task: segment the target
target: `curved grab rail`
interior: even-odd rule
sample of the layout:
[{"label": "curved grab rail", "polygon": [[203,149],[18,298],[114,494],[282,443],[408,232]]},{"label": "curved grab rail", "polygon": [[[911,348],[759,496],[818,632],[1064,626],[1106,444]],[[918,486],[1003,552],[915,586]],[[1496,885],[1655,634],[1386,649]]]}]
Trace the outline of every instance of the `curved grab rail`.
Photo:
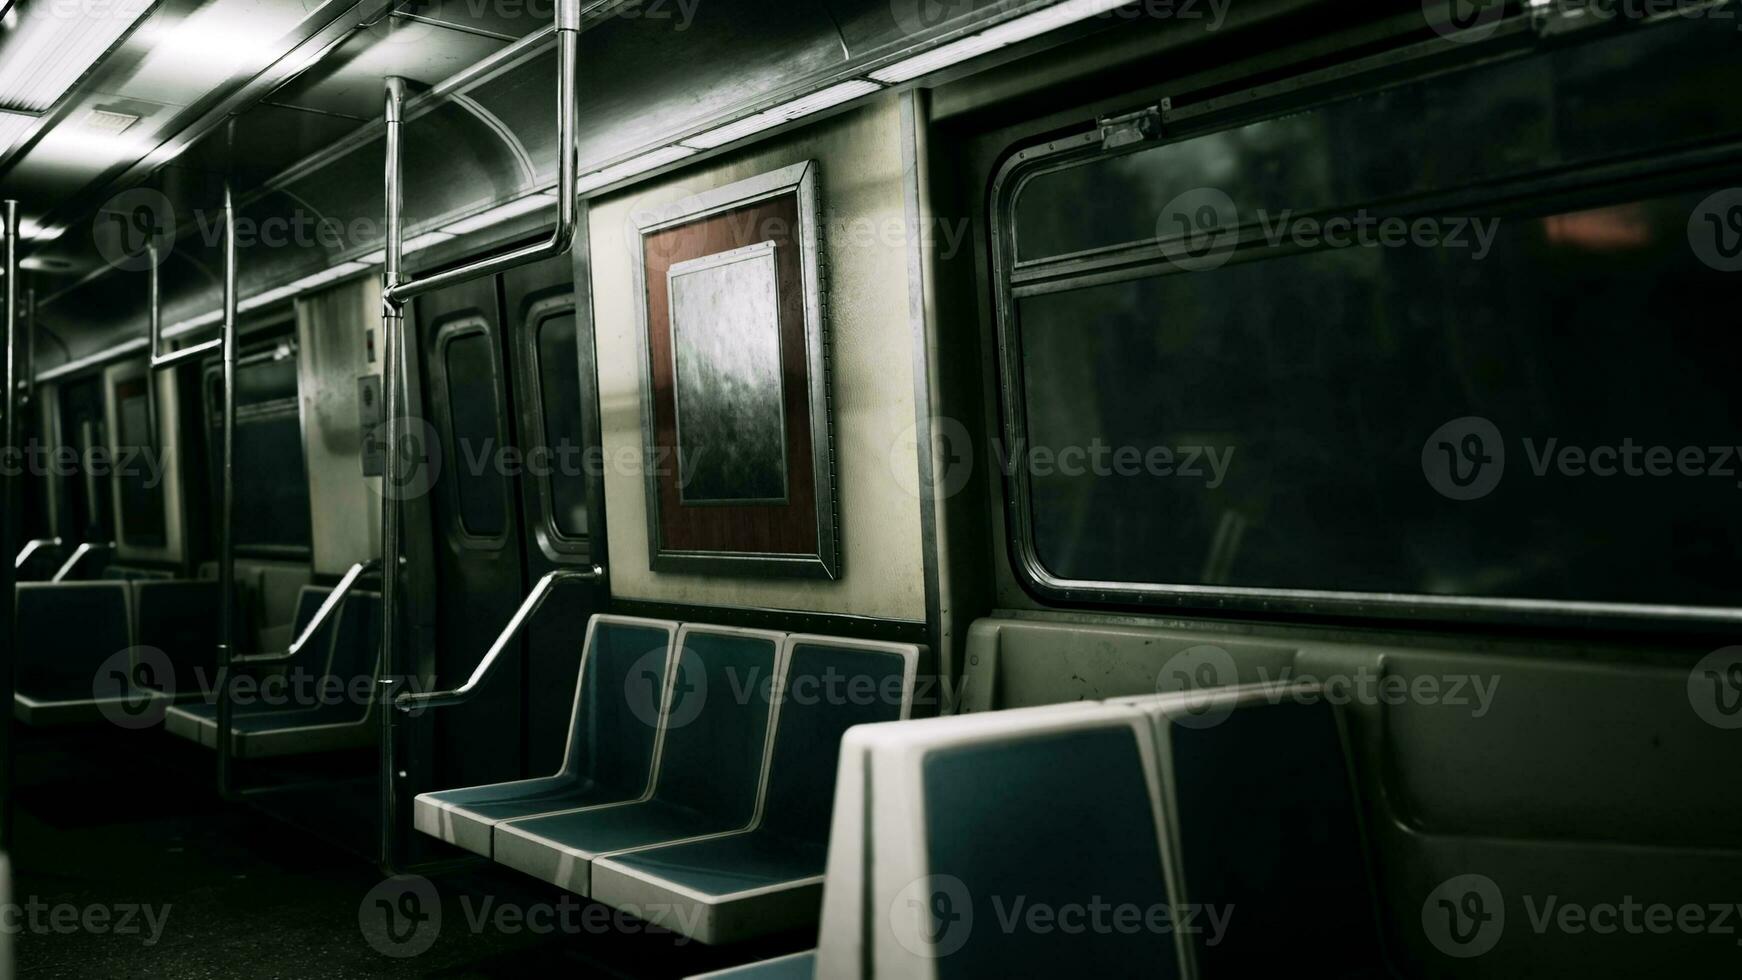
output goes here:
[{"label": "curved grab rail", "polygon": [[531,591],[464,684],[454,690],[418,693],[402,692],[395,698],[394,706],[405,713],[420,709],[457,705],[469,700],[493,669],[498,659],[521,634],[557,586],[565,584],[580,584],[601,581],[605,570],[599,565],[584,569],[558,569],[544,575]]},{"label": "curved grab rail", "polygon": [[287,662],[297,657],[336,613],[358,582],[364,576],[380,569],[381,563],[380,559],[370,559],[352,565],[300,633],[285,651],[235,657],[233,663],[239,665],[258,665]]},{"label": "curved grab rail", "polygon": [[80,544],[60,567],[50,581],[54,583],[64,582],[86,556],[102,551],[112,551],[115,547],[115,542],[104,542],[98,543],[86,542]]},{"label": "curved grab rail", "polygon": [[225,240],[223,282],[222,328],[219,335],[213,339],[168,353],[162,353],[162,320],[158,245],[154,242],[148,243],[148,348],[150,356],[150,367],[154,370],[163,370],[222,348],[232,331],[236,313],[238,273],[235,240],[235,216],[231,189],[227,180],[223,189],[222,217]]},{"label": "curved grab rail", "polygon": [[14,569],[22,569],[29,560],[36,552],[45,548],[58,548],[63,544],[63,540],[59,536],[48,538],[39,538],[26,542],[15,558]]},{"label": "curved grab rail", "polygon": [[577,182],[578,156],[575,135],[578,94],[578,44],[583,12],[583,0],[555,0],[555,34],[558,46],[557,139],[558,161],[556,226],[547,240],[419,278],[402,280],[403,232],[399,206],[402,178],[399,132],[403,118],[404,82],[398,77],[387,78],[385,120],[389,137],[386,141],[386,191],[389,199],[383,299],[386,305],[396,311],[417,296],[561,255],[569,250],[579,218]]}]

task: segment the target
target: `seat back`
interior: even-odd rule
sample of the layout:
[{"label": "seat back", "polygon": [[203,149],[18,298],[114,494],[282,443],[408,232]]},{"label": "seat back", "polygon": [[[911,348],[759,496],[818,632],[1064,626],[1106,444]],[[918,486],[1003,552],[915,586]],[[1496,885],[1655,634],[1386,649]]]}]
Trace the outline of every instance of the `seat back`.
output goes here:
[{"label": "seat back", "polygon": [[1204,932],[1193,935],[1200,976],[1208,979],[1298,972],[1304,950],[1311,950],[1314,972],[1333,977],[1385,976],[1376,900],[1342,728],[1336,711],[1316,685],[1271,684],[1194,696],[1153,698],[1147,709],[1155,721],[1171,816],[1179,844],[1183,901],[1209,909],[1236,909],[1217,942]]},{"label": "seat back", "polygon": [[[842,754],[867,760],[853,775],[862,782],[860,832],[832,837],[818,974],[955,978],[1010,975],[1148,976],[1168,978],[1188,975],[1177,938],[1175,888],[1152,722],[1142,711],[1125,705],[1058,706],[862,727],[851,734]],[[855,866],[860,870],[847,881],[835,880],[836,869]],[[838,812],[837,831],[853,821]]]},{"label": "seat back", "polygon": [[666,706],[654,797],[662,801],[747,823],[753,818],[767,747],[773,689],[785,634],[686,623],[677,634],[678,660],[667,680]]},{"label": "seat back", "polygon": [[214,675],[219,628],[220,593],[216,583],[202,580],[165,580],[135,579],[131,583],[136,644],[162,651],[174,670],[174,691],[185,694],[198,690],[200,671],[210,680]]},{"label": "seat back", "polygon": [[18,583],[15,601],[15,630],[16,684],[18,693],[40,702],[92,699],[97,670],[112,656],[133,646],[131,623],[131,594],[126,583],[113,581],[49,583]]},{"label": "seat back", "polygon": [[842,738],[852,726],[906,719],[910,714],[919,650],[913,645],[843,640],[824,636],[796,635],[787,637],[785,659],[759,825],[763,829],[797,841],[824,847],[827,841]]},{"label": "seat back", "polygon": [[673,660],[677,624],[669,621],[595,615],[588,623],[562,771],[617,789],[626,798],[646,790],[654,764],[662,699]]},{"label": "seat back", "polygon": [[383,613],[380,593],[357,590],[347,595],[325,629],[331,633],[321,676],[337,677],[348,683],[359,677],[375,677],[379,663],[380,643]]}]

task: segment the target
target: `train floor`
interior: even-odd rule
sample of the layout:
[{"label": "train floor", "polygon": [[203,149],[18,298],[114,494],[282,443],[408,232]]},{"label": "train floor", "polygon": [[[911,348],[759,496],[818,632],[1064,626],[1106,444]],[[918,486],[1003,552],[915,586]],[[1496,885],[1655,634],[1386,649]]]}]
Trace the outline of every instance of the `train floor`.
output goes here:
[{"label": "train floor", "polygon": [[383,922],[405,901],[403,891],[372,863],[253,803],[226,803],[216,795],[213,754],[158,732],[46,732],[17,729],[12,892],[8,911],[20,978],[158,977],[171,978],[538,977],[677,978],[807,946],[795,936],[736,950],[714,949],[652,932],[636,920],[480,861],[428,879],[441,911],[432,918],[426,906],[405,922]]}]

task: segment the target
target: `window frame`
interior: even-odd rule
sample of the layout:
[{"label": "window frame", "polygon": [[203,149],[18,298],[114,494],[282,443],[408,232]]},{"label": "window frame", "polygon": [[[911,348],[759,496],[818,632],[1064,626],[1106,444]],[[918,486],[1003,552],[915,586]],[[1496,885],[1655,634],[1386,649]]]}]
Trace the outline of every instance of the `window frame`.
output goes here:
[{"label": "window frame", "polygon": [[[298,430],[299,446],[303,453],[303,479],[309,508],[310,543],[306,545],[236,544],[235,552],[238,556],[268,559],[302,560],[311,558],[313,553],[313,495],[308,493],[307,422],[303,412],[300,369],[296,372],[297,392],[294,398],[262,403],[270,408],[250,410],[247,415],[288,415],[291,407],[282,403],[293,400]],[[208,482],[216,490],[221,489],[222,473],[217,442],[221,434],[221,401],[214,401],[214,383],[218,388],[217,394],[221,399],[222,363],[220,358],[208,358],[200,371],[201,399],[208,443]],[[295,366],[300,358],[301,350],[294,331],[281,333],[263,328],[249,333],[247,344],[238,351],[237,369],[266,361],[289,358]],[[238,411],[238,424],[246,417]]]},{"label": "window frame", "polygon": [[[535,301],[526,311],[519,333],[522,339],[522,359],[525,369],[520,389],[527,393],[526,408],[521,415],[529,422],[537,422],[532,432],[539,447],[549,451],[543,372],[545,366],[540,345],[543,331],[549,323],[567,314],[574,318],[575,339],[579,358],[585,356],[579,308],[572,291]],[[587,455],[592,447],[582,444],[583,472],[575,477],[560,476],[553,471],[531,478],[539,504],[539,517],[535,531],[540,545],[556,555],[585,558],[591,555],[591,534],[595,521],[589,508],[587,534],[575,535],[565,531],[557,524],[554,481],[560,478],[588,479],[585,469]],[[581,360],[568,366],[581,393],[580,401],[585,402],[585,389]],[[587,427],[584,410],[581,426]]]},{"label": "window frame", "polygon": [[[1027,409],[1021,333],[1016,316],[1017,301],[1024,297],[1152,277],[1174,254],[1167,241],[1131,242],[1036,258],[1023,258],[1017,238],[1017,205],[1028,182],[1044,174],[1201,137],[1427,78],[1439,73],[1543,53],[1528,17],[1509,19],[1493,37],[1449,53],[1444,43],[1420,42],[1218,96],[1175,110],[1169,100],[1151,108],[1162,134],[1110,146],[1105,121],[1076,134],[1021,140],[1009,147],[994,172],[988,195],[988,259],[996,365],[997,436],[1008,446],[1027,445]],[[1017,584],[1036,600],[1049,605],[1187,610],[1310,618],[1408,620],[1425,625],[1470,623],[1583,628],[1719,630],[1742,624],[1742,607],[1691,606],[1593,601],[1073,579],[1054,574],[1043,562],[1035,539],[1030,475],[1020,466],[999,475],[1006,553]],[[1623,164],[1593,164],[1553,178],[1538,174],[1518,179],[1520,210],[1564,197],[1599,194],[1622,184],[1645,195],[1659,188],[1693,186],[1725,164],[1732,171],[1742,159],[1742,141],[1660,153]],[[1495,200],[1495,194],[1456,188],[1420,198],[1438,208]],[[1231,262],[1263,241],[1251,222],[1242,225]],[[1347,213],[1359,203],[1312,212],[1314,216]],[[1654,25],[1627,25],[1628,30],[1655,30]]]},{"label": "window frame", "polygon": [[501,356],[496,334],[488,318],[478,313],[467,313],[442,324],[436,331],[431,360],[431,399],[442,426],[442,472],[438,478],[445,484],[449,502],[449,537],[458,547],[474,551],[499,551],[507,547],[516,524],[510,478],[500,473],[495,474],[504,514],[503,528],[495,534],[478,534],[466,526],[460,494],[458,466],[465,460],[456,447],[451,385],[448,369],[449,348],[455,341],[474,335],[482,335],[490,346],[491,356],[490,372],[493,382],[494,414],[498,451],[510,445],[504,401]]}]

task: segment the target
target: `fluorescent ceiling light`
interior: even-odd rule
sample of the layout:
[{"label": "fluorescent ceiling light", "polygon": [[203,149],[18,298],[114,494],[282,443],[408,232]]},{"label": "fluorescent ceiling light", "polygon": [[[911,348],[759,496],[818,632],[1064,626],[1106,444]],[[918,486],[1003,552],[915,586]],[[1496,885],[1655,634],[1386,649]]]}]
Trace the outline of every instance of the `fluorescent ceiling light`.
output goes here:
[{"label": "fluorescent ceiling light", "polygon": [[671,145],[650,152],[615,166],[583,175],[577,181],[577,193],[585,193],[658,168],[672,162],[693,155],[697,152],[694,148],[681,145]]},{"label": "fluorescent ceiling light", "polygon": [[541,192],[500,205],[442,228],[441,232],[454,236],[458,236],[485,229],[519,216],[555,206],[556,198],[553,193]]},{"label": "fluorescent ceiling light", "polygon": [[870,81],[852,80],[832,86],[785,104],[681,141],[683,145],[703,149],[712,149],[806,116],[811,115],[880,90],[880,86]]},{"label": "fluorescent ceiling light", "polygon": [[898,84],[987,53],[1117,9],[1132,0],[1065,0],[1050,6],[872,72],[871,77],[887,84]]},{"label": "fluorescent ceiling light", "polygon": [[[405,241],[402,247],[402,256],[425,249],[452,239],[454,235],[439,230],[429,232]],[[368,266],[384,265],[386,256],[384,248],[354,260]]]},{"label": "fluorescent ceiling light", "polygon": [[118,0],[86,3],[46,0],[30,4],[17,11],[17,22],[0,41],[0,109],[37,113],[47,112],[152,6],[151,0]]},{"label": "fluorescent ceiling light", "polygon": [[32,219],[22,218],[20,222],[20,229],[21,235],[24,239],[41,242],[52,241],[62,236],[66,232],[66,227],[44,226]]}]

